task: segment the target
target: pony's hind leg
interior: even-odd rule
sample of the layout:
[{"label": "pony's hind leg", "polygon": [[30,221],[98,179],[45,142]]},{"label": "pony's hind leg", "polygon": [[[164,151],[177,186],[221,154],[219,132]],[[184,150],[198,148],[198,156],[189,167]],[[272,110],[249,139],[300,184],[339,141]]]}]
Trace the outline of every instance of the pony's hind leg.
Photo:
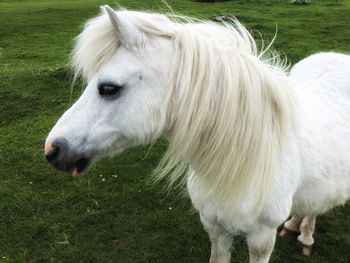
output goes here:
[{"label": "pony's hind leg", "polygon": [[249,263],[268,263],[272,252],[274,247],[276,236],[276,230],[266,226],[260,225],[246,236],[249,250],[249,254],[250,258]]},{"label": "pony's hind leg", "polygon": [[305,217],[304,217],[300,226],[300,235],[297,237],[298,247],[299,248],[301,253],[306,256],[310,256],[311,254],[314,241],[313,235],[315,230],[316,216],[307,216]]},{"label": "pony's hind leg", "polygon": [[210,263],[229,263],[231,258],[232,235],[224,229],[221,225],[217,224],[213,224],[207,221],[204,217],[205,216],[200,215],[200,218],[205,230],[208,234],[211,242],[211,250]]},{"label": "pony's hind leg", "polygon": [[293,235],[297,236],[300,232],[300,226],[302,222],[302,217],[301,217],[294,215],[293,215],[290,220],[286,221],[280,231],[279,234],[281,237],[284,237],[288,235]]}]

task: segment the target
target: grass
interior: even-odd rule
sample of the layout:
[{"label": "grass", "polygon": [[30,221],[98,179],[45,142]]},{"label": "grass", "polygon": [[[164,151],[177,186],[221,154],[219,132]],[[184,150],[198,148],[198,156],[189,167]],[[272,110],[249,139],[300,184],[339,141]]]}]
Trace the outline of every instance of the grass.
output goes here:
[{"label": "grass", "polygon": [[[8,1],[0,0],[0,229],[0,262],[204,262],[208,261],[210,244],[196,214],[192,212],[189,200],[179,198],[176,193],[165,195],[159,187],[147,184],[147,176],[155,166],[166,146],[165,141],[159,141],[147,155],[148,148],[141,147],[129,151],[121,156],[101,161],[85,177],[74,179],[53,170],[43,158],[42,149],[46,135],[59,117],[80,94],[81,88],[76,88],[70,101],[70,80],[64,73],[73,44],[72,39],[80,32],[84,21],[98,13],[100,4],[114,5],[114,1],[78,0],[51,0]],[[314,52],[331,50],[350,53],[350,2],[345,0],[316,0],[305,6],[294,5],[287,1],[241,0],[216,3],[203,3],[187,0],[167,1],[176,12],[201,18],[208,18],[215,15],[232,14],[236,16],[254,32],[261,31],[267,40],[272,39],[278,24],[278,36],[274,47],[285,54],[293,63]],[[312,258],[304,258],[295,253],[293,239],[278,240],[270,262],[350,262],[350,235],[349,231],[350,209],[349,204],[343,208],[338,208],[318,218],[315,253]],[[152,0],[143,1],[119,0],[122,6],[134,9],[169,11],[160,1]],[[237,237],[234,242],[233,262],[248,262],[248,252],[243,238]]]}]

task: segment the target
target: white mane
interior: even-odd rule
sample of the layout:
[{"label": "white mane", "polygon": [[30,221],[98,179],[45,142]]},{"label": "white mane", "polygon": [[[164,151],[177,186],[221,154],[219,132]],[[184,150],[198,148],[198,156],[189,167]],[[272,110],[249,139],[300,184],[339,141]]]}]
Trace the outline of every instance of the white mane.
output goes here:
[{"label": "white mane", "polygon": [[[168,178],[171,185],[179,181],[190,166],[210,187],[209,196],[215,196],[218,202],[225,203],[231,210],[238,208],[247,195],[252,202],[250,209],[262,209],[259,205],[264,203],[276,174],[276,167],[287,133],[293,129],[294,121],[294,105],[292,91],[284,71],[277,60],[264,60],[257,50],[255,42],[247,30],[237,20],[231,24],[218,24],[202,21],[192,21],[186,18],[138,12],[120,11],[145,35],[145,45],[147,45],[147,37],[157,36],[166,37],[174,41],[175,55],[169,79],[170,93],[168,97],[167,130],[169,137],[169,147],[156,172],[157,179]],[[114,28],[105,14],[89,21],[77,41],[73,56],[73,64],[77,75],[83,75],[87,80],[114,54],[119,44]]]}]

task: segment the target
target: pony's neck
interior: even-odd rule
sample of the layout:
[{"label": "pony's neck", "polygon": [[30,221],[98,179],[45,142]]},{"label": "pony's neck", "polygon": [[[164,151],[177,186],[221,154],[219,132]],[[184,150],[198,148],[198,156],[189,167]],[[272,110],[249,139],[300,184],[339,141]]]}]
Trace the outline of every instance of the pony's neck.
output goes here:
[{"label": "pony's neck", "polygon": [[[168,149],[158,171],[161,178],[170,173],[170,183],[177,181],[191,165],[195,171],[209,186],[208,196],[213,196],[222,203],[226,203],[233,209],[238,208],[247,195],[254,195],[250,209],[259,211],[267,196],[276,174],[276,165],[288,134],[292,129],[294,114],[293,90],[285,73],[277,67],[264,62],[254,54],[255,46],[251,47],[253,41],[244,28],[224,28],[217,26],[220,36],[213,30],[213,38],[208,38],[212,25],[203,33],[199,30],[182,30],[175,39],[175,59],[170,81],[172,93],[169,102],[169,116],[171,131]],[[225,40],[222,44],[218,43],[215,36]],[[226,45],[236,38],[234,45]]]}]

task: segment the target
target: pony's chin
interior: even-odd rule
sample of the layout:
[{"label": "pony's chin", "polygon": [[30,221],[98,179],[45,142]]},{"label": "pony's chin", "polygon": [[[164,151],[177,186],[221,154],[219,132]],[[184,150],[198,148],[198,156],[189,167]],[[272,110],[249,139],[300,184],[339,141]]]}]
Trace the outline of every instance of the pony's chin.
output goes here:
[{"label": "pony's chin", "polygon": [[128,148],[126,147],[120,147],[116,149],[115,149],[110,152],[100,152],[92,157],[84,157],[79,159],[72,164],[70,170],[68,170],[69,174],[73,177],[78,177],[83,175],[87,173],[93,164],[97,161],[106,157],[113,157],[123,152]]},{"label": "pony's chin", "polygon": [[70,175],[73,177],[78,177],[88,172],[88,171],[92,165],[93,162],[91,158],[82,158],[75,162],[75,163],[73,167],[70,172]]}]

